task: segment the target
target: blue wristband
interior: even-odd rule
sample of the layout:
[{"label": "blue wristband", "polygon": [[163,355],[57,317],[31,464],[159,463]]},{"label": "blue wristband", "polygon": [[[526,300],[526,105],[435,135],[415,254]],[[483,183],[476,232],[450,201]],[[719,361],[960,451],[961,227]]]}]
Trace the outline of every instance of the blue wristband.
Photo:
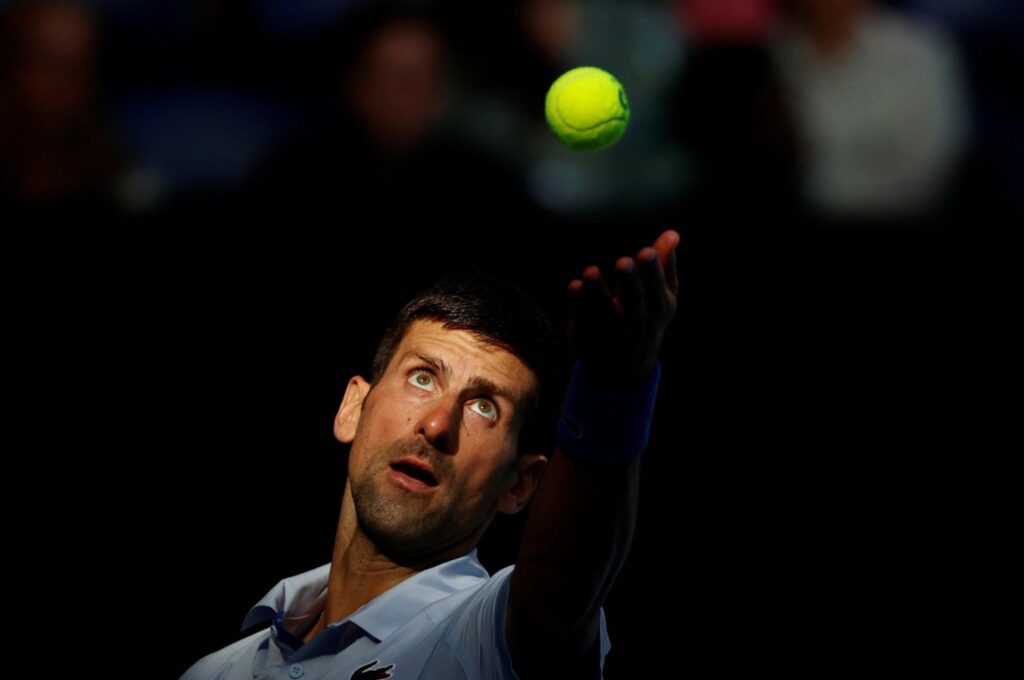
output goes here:
[{"label": "blue wristband", "polygon": [[577,361],[574,366],[556,432],[556,437],[561,449],[572,458],[589,462],[609,464],[629,462],[639,457],[647,445],[661,370],[659,362],[642,384],[622,390],[613,390],[596,384],[584,374],[581,364]]}]

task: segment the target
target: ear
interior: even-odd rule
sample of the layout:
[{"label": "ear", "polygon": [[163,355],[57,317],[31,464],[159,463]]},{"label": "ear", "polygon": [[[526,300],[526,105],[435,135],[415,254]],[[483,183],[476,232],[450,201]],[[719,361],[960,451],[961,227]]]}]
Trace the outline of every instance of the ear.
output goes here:
[{"label": "ear", "polygon": [[334,434],[337,440],[343,443],[351,443],[354,439],[357,428],[362,411],[363,403],[370,390],[370,384],[360,376],[355,376],[349,381],[342,401],[334,421]]},{"label": "ear", "polygon": [[548,463],[547,457],[541,454],[522,454],[518,458],[514,467],[510,474],[510,486],[499,499],[497,507],[499,512],[510,514],[516,513],[523,509],[532,497],[538,486]]}]

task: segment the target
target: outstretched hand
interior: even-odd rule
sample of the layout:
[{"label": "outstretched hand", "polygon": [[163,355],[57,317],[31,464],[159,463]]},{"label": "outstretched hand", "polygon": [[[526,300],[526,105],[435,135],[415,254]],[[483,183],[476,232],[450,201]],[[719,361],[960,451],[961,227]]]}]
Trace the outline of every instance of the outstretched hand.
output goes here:
[{"label": "outstretched hand", "polygon": [[583,270],[581,278],[569,283],[569,341],[575,355],[592,378],[612,387],[630,384],[648,375],[655,366],[664,332],[677,307],[678,286],[675,249],[681,237],[673,230],[667,230],[658,237],[652,246],[642,248],[635,257],[621,256],[615,263],[611,289],[597,266],[589,266]]}]

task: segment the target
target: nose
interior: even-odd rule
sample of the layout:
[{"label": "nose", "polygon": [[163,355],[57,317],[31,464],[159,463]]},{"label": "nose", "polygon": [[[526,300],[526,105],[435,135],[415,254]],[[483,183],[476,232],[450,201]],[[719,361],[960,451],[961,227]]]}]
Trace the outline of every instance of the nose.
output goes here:
[{"label": "nose", "polygon": [[441,452],[448,453],[452,452],[457,448],[458,440],[458,430],[461,420],[461,406],[455,399],[442,399],[432,404],[422,416],[416,426],[416,433],[423,436],[432,447]]}]

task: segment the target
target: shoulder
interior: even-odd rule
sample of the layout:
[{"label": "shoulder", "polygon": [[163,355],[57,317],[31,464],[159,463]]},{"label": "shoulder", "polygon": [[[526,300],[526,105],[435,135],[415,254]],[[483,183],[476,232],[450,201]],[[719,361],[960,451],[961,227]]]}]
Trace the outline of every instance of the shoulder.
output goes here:
[{"label": "shoulder", "polygon": [[218,680],[236,677],[250,677],[252,660],[261,641],[269,635],[269,629],[265,629],[248,636],[202,658],[185,671],[180,680]]},{"label": "shoulder", "polygon": [[875,7],[867,12],[862,25],[865,38],[874,50],[886,54],[895,61],[910,59],[916,62],[930,63],[943,60],[948,54],[956,52],[956,47],[952,39],[940,25],[926,18],[910,15],[883,7]]},{"label": "shoulder", "polygon": [[[456,662],[465,677],[492,680],[517,680],[506,636],[506,628],[510,580],[515,566],[508,566],[478,585],[451,596],[459,599],[458,603],[448,608],[443,620],[434,619],[444,630],[421,677],[451,677],[445,664]],[[610,646],[603,609],[599,621],[598,663],[602,669]]]},{"label": "shoulder", "polygon": [[513,569],[510,565],[479,584],[460,591],[428,607],[423,613],[441,632],[425,667],[421,677],[460,677],[451,673],[461,673],[463,677],[496,680],[514,680],[515,676],[505,638],[505,618],[507,605],[509,577]]},{"label": "shoulder", "polygon": [[509,578],[513,570],[512,565],[497,572],[477,585],[462,590],[428,608],[425,613],[428,618],[442,626],[445,632],[444,637],[455,644],[493,643],[498,636],[503,638],[505,612],[507,607]]}]

